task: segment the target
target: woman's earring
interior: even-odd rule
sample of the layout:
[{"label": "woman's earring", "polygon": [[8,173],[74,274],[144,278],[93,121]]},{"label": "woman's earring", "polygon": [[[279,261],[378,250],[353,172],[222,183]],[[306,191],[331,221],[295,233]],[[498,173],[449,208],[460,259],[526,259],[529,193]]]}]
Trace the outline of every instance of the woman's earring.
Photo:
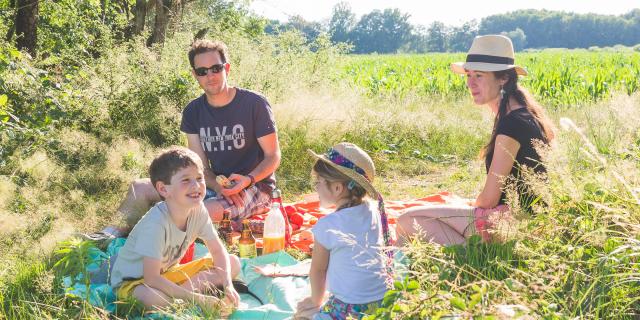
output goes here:
[{"label": "woman's earring", "polygon": [[504,91],[502,84],[501,86],[500,93],[501,99],[504,99],[505,93],[506,93],[505,90]]}]

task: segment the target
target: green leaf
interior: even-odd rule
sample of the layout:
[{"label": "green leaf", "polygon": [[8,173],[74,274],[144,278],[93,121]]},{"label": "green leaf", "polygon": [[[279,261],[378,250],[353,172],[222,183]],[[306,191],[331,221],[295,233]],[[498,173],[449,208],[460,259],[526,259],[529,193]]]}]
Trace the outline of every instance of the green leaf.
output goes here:
[{"label": "green leaf", "polygon": [[389,290],[385,295],[383,299],[382,306],[384,307],[388,307],[392,306],[399,297],[400,295],[400,293],[394,290]]},{"label": "green leaf", "polygon": [[3,94],[1,95],[0,96],[0,107],[2,107],[6,105],[8,101],[8,99],[7,95]]},{"label": "green leaf", "polygon": [[466,303],[465,303],[464,299],[463,299],[459,297],[452,297],[449,301],[452,307],[453,306],[455,308],[463,311],[467,309]]},{"label": "green leaf", "polygon": [[413,291],[419,289],[419,284],[416,280],[412,280],[408,282],[406,287],[407,291]]},{"label": "green leaf", "polygon": [[15,49],[12,49],[9,51],[12,58],[17,58],[21,57],[21,53],[20,51]]},{"label": "green leaf", "polygon": [[470,298],[471,298],[469,303],[469,307],[472,308],[476,305],[481,301],[482,295],[479,293],[474,293],[476,294],[472,294]]},{"label": "green leaf", "polygon": [[394,284],[394,289],[400,291],[402,291],[404,288],[403,284],[399,281],[395,281]]}]

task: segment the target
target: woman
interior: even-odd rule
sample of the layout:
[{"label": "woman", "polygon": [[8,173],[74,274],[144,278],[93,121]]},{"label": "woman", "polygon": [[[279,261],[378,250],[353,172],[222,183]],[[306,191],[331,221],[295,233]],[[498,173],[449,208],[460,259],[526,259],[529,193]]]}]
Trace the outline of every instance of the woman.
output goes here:
[{"label": "woman", "polygon": [[475,37],[465,62],[452,63],[451,67],[452,71],[459,74],[466,74],[467,84],[475,104],[488,106],[495,115],[491,138],[481,153],[485,160],[487,176],[482,192],[477,196],[472,206],[464,204],[422,207],[411,208],[398,218],[398,231],[402,236],[400,243],[417,234],[424,235],[427,239],[443,245],[464,243],[467,238],[475,234],[480,234],[485,241],[490,240],[491,222],[496,220],[496,214],[508,215],[508,208],[505,204],[504,180],[513,180],[520,199],[520,205],[527,208],[537,196],[521,181],[521,167],[525,166],[533,169],[537,173],[546,173],[546,168],[540,161],[540,156],[534,147],[536,140],[548,145],[554,136],[551,122],[545,115],[542,108],[525,89],[518,85],[518,76],[528,74],[524,69],[514,64],[514,53],[512,43],[508,37],[497,35],[488,35]]}]

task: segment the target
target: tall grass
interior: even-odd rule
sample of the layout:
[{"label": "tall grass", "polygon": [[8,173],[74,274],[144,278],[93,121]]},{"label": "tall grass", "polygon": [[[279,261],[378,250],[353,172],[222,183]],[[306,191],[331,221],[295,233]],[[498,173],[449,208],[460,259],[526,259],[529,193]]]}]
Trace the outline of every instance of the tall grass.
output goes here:
[{"label": "tall grass", "polygon": [[[457,314],[466,317],[479,317],[488,315],[529,314],[536,317],[554,318],[635,319],[640,315],[640,205],[638,199],[638,159],[628,155],[639,143],[638,120],[640,96],[630,97],[620,96],[613,101],[586,107],[586,114],[599,113],[598,120],[576,111],[564,113],[575,120],[563,119],[565,130],[561,131],[554,147],[545,154],[549,165],[548,205],[539,209],[536,215],[520,214],[516,232],[512,227],[506,238],[511,240],[502,244],[484,244],[472,239],[467,245],[444,248],[435,245],[415,242],[406,251],[412,260],[410,277],[419,283],[419,288],[414,290],[403,288],[396,291],[395,304],[389,304],[388,310],[396,310],[396,315],[409,318],[422,318],[427,315],[446,315]],[[593,133],[604,129],[615,131],[617,139],[608,143],[608,154],[601,154],[596,146],[599,141],[609,139]],[[581,126],[589,120],[591,126]]]}]

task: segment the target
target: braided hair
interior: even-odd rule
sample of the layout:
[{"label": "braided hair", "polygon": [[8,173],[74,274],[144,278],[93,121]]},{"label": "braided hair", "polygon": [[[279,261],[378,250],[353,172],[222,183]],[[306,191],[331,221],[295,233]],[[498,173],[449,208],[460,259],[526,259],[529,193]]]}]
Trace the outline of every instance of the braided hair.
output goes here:
[{"label": "braided hair", "polygon": [[504,93],[501,98],[498,111],[495,117],[490,141],[486,144],[481,153],[481,157],[486,158],[493,154],[497,132],[497,127],[500,120],[508,114],[509,110],[509,103],[511,96],[515,99],[519,105],[523,105],[533,117],[539,126],[546,143],[549,143],[554,137],[554,132],[552,123],[546,115],[542,107],[532,96],[527,90],[518,84],[518,77],[515,68],[493,72],[497,80],[506,78],[507,82],[503,85],[502,89]]}]

